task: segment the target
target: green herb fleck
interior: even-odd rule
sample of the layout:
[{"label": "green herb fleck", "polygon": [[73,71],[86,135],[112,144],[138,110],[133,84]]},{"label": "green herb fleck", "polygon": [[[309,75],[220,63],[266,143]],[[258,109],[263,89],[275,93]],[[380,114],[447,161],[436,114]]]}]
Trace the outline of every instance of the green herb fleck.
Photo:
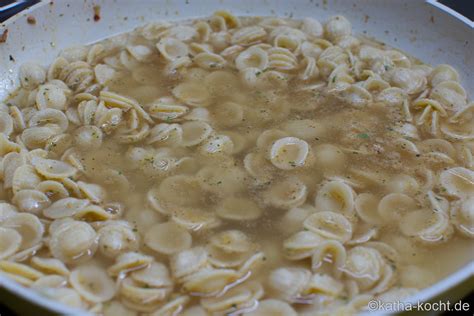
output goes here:
[{"label": "green herb fleck", "polygon": [[359,133],[358,135],[357,133],[357,137],[363,139],[368,139],[371,137],[366,133]]}]

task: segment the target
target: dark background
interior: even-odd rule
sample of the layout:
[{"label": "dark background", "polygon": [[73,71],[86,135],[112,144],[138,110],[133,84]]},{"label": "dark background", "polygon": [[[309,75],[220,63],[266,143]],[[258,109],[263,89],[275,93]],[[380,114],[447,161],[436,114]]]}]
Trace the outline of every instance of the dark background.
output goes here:
[{"label": "dark background", "polygon": [[[474,0],[440,0],[440,2],[450,7],[454,10],[460,13],[474,22]],[[17,1],[16,2],[22,3],[16,7],[11,9],[5,10],[1,8],[12,3],[15,1],[4,0],[0,0],[0,22],[2,22],[11,16],[23,10],[36,3],[41,2],[38,0],[33,0]],[[3,306],[0,297],[0,316],[18,316],[14,312],[10,310],[5,306]],[[474,295],[474,291],[462,300],[465,302],[470,302],[471,306],[471,311],[467,314],[474,315],[473,309]],[[449,315],[455,313],[445,313],[442,315]]]}]

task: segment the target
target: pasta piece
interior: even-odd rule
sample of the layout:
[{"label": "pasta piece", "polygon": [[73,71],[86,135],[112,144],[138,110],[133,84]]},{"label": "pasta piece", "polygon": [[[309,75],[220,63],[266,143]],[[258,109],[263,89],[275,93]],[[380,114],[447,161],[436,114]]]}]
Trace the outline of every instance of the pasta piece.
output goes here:
[{"label": "pasta piece", "polygon": [[13,120],[8,111],[0,111],[0,133],[5,134],[3,135],[9,136],[13,131],[14,126],[13,125]]},{"label": "pasta piece", "polygon": [[64,111],[66,109],[67,97],[69,93],[69,88],[65,87],[66,89],[60,87],[60,86],[53,84],[44,84],[39,87],[36,96],[36,105],[39,110],[42,110],[48,108]]},{"label": "pasta piece", "polygon": [[347,254],[346,264],[344,270],[344,271],[349,278],[353,278],[358,284],[360,289],[365,290],[369,289],[375,285],[379,280],[381,278],[383,266],[383,258],[377,250],[370,248],[361,246],[357,246],[349,250]]},{"label": "pasta piece", "polygon": [[231,13],[228,11],[223,10],[219,10],[214,12],[213,16],[220,17],[222,17],[225,23],[226,30],[227,29],[237,28],[241,27],[241,24],[239,18],[235,16]]},{"label": "pasta piece", "polygon": [[153,53],[151,49],[148,47],[144,45],[128,45],[126,48],[127,52],[134,58],[139,61],[142,62],[150,61],[151,58]]},{"label": "pasta piece", "polygon": [[204,306],[207,311],[216,313],[217,312],[223,313],[227,313],[238,310],[243,309],[256,303],[259,298],[263,295],[263,289],[261,285],[257,282],[253,282],[249,284],[246,283],[241,286],[234,287],[228,291],[221,297],[217,297],[205,298],[201,299],[201,305]]},{"label": "pasta piece", "polygon": [[244,161],[244,168],[252,177],[257,183],[261,184],[265,183],[269,183],[273,177],[272,171],[273,167],[268,161],[263,154],[254,153],[250,153],[245,156]]},{"label": "pasta piece", "polygon": [[204,80],[204,84],[209,92],[214,96],[228,96],[226,97],[233,96],[232,91],[235,91],[239,85],[238,79],[236,75],[228,71],[221,70],[217,70],[205,75]]},{"label": "pasta piece", "polygon": [[352,84],[352,85],[343,86],[342,88],[336,89],[333,91],[336,96],[348,104],[357,107],[361,107],[368,106],[372,101],[372,97],[371,93],[364,88],[357,85]]},{"label": "pasta piece", "polygon": [[209,93],[205,87],[196,83],[181,83],[172,90],[174,96],[186,104],[192,106],[204,106],[202,107],[208,106],[210,101],[210,97]]},{"label": "pasta piece", "polygon": [[182,130],[182,134],[181,145],[187,147],[194,146],[199,144],[206,140],[210,135],[212,131],[212,127],[208,124],[204,122],[200,121],[190,121],[182,124],[181,126]]},{"label": "pasta piece", "polygon": [[339,15],[331,17],[324,26],[324,29],[325,35],[329,40],[333,41],[337,39],[351,34],[352,30],[351,23],[344,17],[340,15]]},{"label": "pasta piece", "polygon": [[387,184],[387,189],[391,192],[397,193],[410,194],[419,190],[419,185],[416,179],[406,174],[398,174],[400,175],[395,175]]},{"label": "pasta piece", "polygon": [[226,62],[224,58],[217,54],[205,52],[201,53],[200,53],[194,57],[194,62],[200,67],[206,69],[219,69],[223,68],[226,64]]},{"label": "pasta piece", "polygon": [[440,83],[446,81],[459,81],[459,75],[457,71],[452,67],[448,65],[444,64],[441,64],[436,67],[431,71],[430,76],[430,82],[433,87],[437,86]]},{"label": "pasta piece", "polygon": [[345,243],[351,239],[352,235],[352,224],[342,215],[338,213],[329,211],[321,211],[313,214],[306,218],[303,224],[305,228],[313,232],[318,234],[323,237],[328,239],[332,239],[340,241],[341,243]]},{"label": "pasta piece", "polygon": [[307,39],[305,33],[298,29],[290,26],[284,25],[279,25],[272,29],[270,33],[270,40],[273,40],[280,35],[292,37],[300,41]]},{"label": "pasta piece", "polygon": [[147,143],[150,144],[158,144],[165,145],[178,146],[182,143],[183,137],[183,131],[182,127],[178,124],[172,124],[163,123],[156,125],[150,130]]},{"label": "pasta piece", "polygon": [[153,189],[148,193],[148,197],[151,204],[157,210],[165,213],[173,211],[177,207],[186,207],[194,207],[199,206],[202,200],[203,190],[200,188],[198,180],[193,177],[181,175],[167,177],[159,186],[158,189]]},{"label": "pasta piece", "polygon": [[312,273],[308,270],[303,268],[289,267],[282,267],[271,271],[268,277],[268,283],[269,287],[276,295],[278,297],[286,301],[291,303],[295,301],[300,295],[305,288]]},{"label": "pasta piece", "polygon": [[244,119],[244,112],[241,105],[234,102],[225,102],[225,103],[217,105],[213,114],[215,122],[220,126],[225,127],[233,127],[238,125],[242,123]]},{"label": "pasta piece", "polygon": [[69,269],[67,268],[63,262],[57,259],[51,258],[44,258],[35,256],[31,260],[31,264],[37,269],[41,271],[46,274],[51,274],[55,275],[68,276],[70,273]]},{"label": "pasta piece", "polygon": [[415,200],[409,196],[405,194],[401,193],[390,193],[381,199],[378,205],[378,211],[379,213],[385,221],[394,221],[398,220],[405,214],[411,211],[415,210],[417,205]]},{"label": "pasta piece", "polygon": [[203,269],[198,272],[193,274],[187,278],[185,282],[183,283],[182,288],[185,292],[193,293],[197,293],[205,295],[214,295],[220,292],[227,286],[237,281],[241,276],[236,271],[229,269]]},{"label": "pasta piece", "polygon": [[51,206],[43,210],[43,215],[48,218],[55,219],[64,218],[74,216],[78,212],[86,207],[90,202],[85,199],[80,199],[68,197],[54,202]]},{"label": "pasta piece", "polygon": [[69,277],[69,281],[74,289],[87,300],[91,302],[98,303],[108,301],[115,295],[116,287],[112,279],[107,275],[106,271],[96,266],[88,265],[83,265],[72,271]]},{"label": "pasta piece", "polygon": [[21,190],[14,196],[12,200],[17,206],[20,211],[32,213],[38,215],[44,209],[48,207],[51,203],[48,197],[43,192],[36,190]]},{"label": "pasta piece", "polygon": [[17,167],[13,174],[12,183],[12,188],[14,193],[18,193],[20,190],[29,189],[33,189],[41,182],[41,178],[37,174],[35,170],[32,166],[28,165],[24,165]]},{"label": "pasta piece", "polygon": [[411,212],[402,217],[399,224],[399,227],[403,234],[409,237],[415,237],[422,242],[430,244],[444,242],[450,238],[453,232],[453,228],[449,221],[448,215],[440,210],[420,209]]},{"label": "pasta piece", "polygon": [[6,228],[0,227],[0,261],[16,253],[20,248],[22,241],[22,236],[15,230],[11,228]]},{"label": "pasta piece", "polygon": [[302,205],[305,202],[308,192],[307,186],[299,179],[295,177],[291,177],[272,184],[270,188],[265,191],[263,195],[265,203],[274,207],[284,209],[288,209]]},{"label": "pasta piece", "polygon": [[44,69],[39,65],[33,62],[28,62],[21,65],[19,72],[20,82],[22,86],[26,89],[31,90],[35,88],[44,82],[46,78],[46,73]]},{"label": "pasta piece", "polygon": [[242,71],[251,67],[256,69],[263,70],[267,68],[269,60],[267,52],[260,48],[255,46],[251,46],[251,47],[240,53],[235,60],[235,64],[236,68]]},{"label": "pasta piece", "polygon": [[204,190],[223,196],[227,196],[233,193],[237,193],[242,192],[245,188],[245,182],[246,177],[245,173],[241,168],[233,166],[227,166],[206,167],[202,168],[196,175],[200,185]]},{"label": "pasta piece", "polygon": [[308,143],[302,140],[295,137],[286,137],[278,140],[274,142],[271,148],[270,153],[270,160],[274,166],[280,169],[285,170],[290,170],[299,167],[304,166],[310,151]]},{"label": "pasta piece", "polygon": [[67,280],[65,277],[57,275],[46,275],[48,276],[43,276],[36,280],[31,286],[31,288],[40,291],[45,288],[49,289],[54,288],[59,288],[63,287],[67,284]]},{"label": "pasta piece", "polygon": [[201,247],[194,247],[189,249],[183,250],[175,254],[170,257],[170,266],[173,277],[180,279],[184,277],[194,273],[205,267],[207,263],[208,254],[205,248]]},{"label": "pasta piece", "polygon": [[200,149],[202,154],[206,155],[213,156],[221,154],[225,155],[233,152],[234,148],[231,138],[225,135],[218,135],[211,137],[206,141],[202,145]]},{"label": "pasta piece", "polygon": [[68,164],[60,161],[42,158],[38,157],[34,157],[31,161],[32,164],[35,168],[37,172],[47,178],[52,179],[60,179],[75,176],[77,170]]},{"label": "pasta piece", "polygon": [[378,197],[370,193],[362,193],[356,196],[355,203],[355,209],[357,214],[364,222],[369,223],[374,225],[378,225],[382,224],[384,220],[378,212],[378,206],[380,201]]},{"label": "pasta piece", "polygon": [[313,274],[311,277],[307,286],[303,293],[304,294],[321,294],[335,297],[339,296],[342,292],[344,286],[342,282],[334,278],[329,275],[323,274]]},{"label": "pasta piece", "polygon": [[467,97],[466,92],[462,86],[455,81],[444,81],[434,87],[430,94],[430,98],[440,102],[443,106],[445,108],[450,111],[458,111],[463,109],[467,104]]},{"label": "pasta piece", "polygon": [[300,231],[286,239],[283,243],[284,255],[287,259],[292,260],[300,260],[306,258],[311,257],[318,247],[324,240],[320,235],[315,233],[311,231]]},{"label": "pasta piece", "polygon": [[110,276],[122,276],[127,273],[133,271],[139,270],[144,268],[150,265],[153,261],[153,257],[149,256],[136,252],[128,252],[118,256],[115,260],[115,264],[109,267],[107,271]]},{"label": "pasta piece", "polygon": [[461,167],[455,167],[441,172],[440,177],[440,182],[448,194],[461,198],[472,196],[474,192],[474,172],[468,169]]},{"label": "pasta piece", "polygon": [[[339,241],[333,240],[326,240],[316,247],[312,255],[311,260],[311,268],[313,272],[317,271],[322,270],[323,265],[326,264],[325,260],[329,255],[331,258],[332,272],[335,277],[340,278],[342,272],[345,264],[346,258],[346,250],[343,245]],[[329,294],[333,295],[338,294],[336,290]]]},{"label": "pasta piece", "polygon": [[323,144],[314,148],[315,165],[322,169],[326,173],[332,173],[339,174],[344,169],[347,164],[347,160],[346,156],[342,150],[335,145],[327,144]]},{"label": "pasta piece", "polygon": [[319,21],[315,19],[311,18],[304,18],[302,22],[303,22],[301,27],[302,31],[306,33],[306,34],[309,38],[314,39],[322,37],[323,33],[323,27]]},{"label": "pasta piece", "polygon": [[183,316],[207,316],[208,314],[208,312],[200,305],[194,305],[190,307],[185,309],[183,312]]},{"label": "pasta piece", "polygon": [[147,231],[144,237],[144,241],[147,246],[151,249],[155,251],[166,255],[170,255],[191,247],[192,242],[192,238],[190,234],[185,230],[172,222],[168,222],[166,223],[160,223],[153,226]]},{"label": "pasta piece", "polygon": [[25,264],[8,261],[2,260],[4,261],[0,261],[0,273],[8,276],[19,283],[25,286],[30,286],[44,274],[32,268]]},{"label": "pasta piece", "polygon": [[99,240],[99,251],[106,256],[114,258],[118,256],[123,253],[134,251],[138,250],[139,245],[139,241],[138,236],[134,233],[132,228],[128,223],[122,222],[116,221],[118,222],[112,222],[107,224],[98,230]]},{"label": "pasta piece", "polygon": [[233,149],[231,153],[231,154],[235,155],[240,153],[247,148],[249,144],[249,140],[245,137],[239,133],[230,131],[227,131],[222,133],[222,135],[229,137],[233,145]]},{"label": "pasta piece", "polygon": [[[312,58],[316,60],[317,60],[323,49],[322,50],[321,46],[309,41],[303,41],[300,48],[301,52],[302,55],[308,58]],[[328,46],[332,46],[331,42],[326,41]]]},{"label": "pasta piece", "polygon": [[316,211],[314,207],[305,203],[304,205],[288,210],[278,223],[278,228],[282,231],[286,233],[294,233],[298,231],[302,226],[304,219],[308,217],[312,213]]},{"label": "pasta piece", "polygon": [[214,228],[220,225],[221,223],[215,214],[198,208],[182,208],[173,212],[171,219],[180,226],[192,231],[204,230]]},{"label": "pasta piece", "polygon": [[432,275],[427,271],[419,267],[412,265],[410,265],[403,268],[400,274],[401,283],[406,287],[413,287],[418,286],[427,287],[434,283]]},{"label": "pasta piece", "polygon": [[403,104],[404,100],[406,100],[407,96],[406,92],[403,90],[399,88],[395,87],[390,87],[383,90],[376,96],[375,101],[380,102],[381,102],[390,106],[399,106]]},{"label": "pasta piece", "polygon": [[259,135],[256,142],[257,147],[268,152],[270,149],[278,139],[283,138],[285,137],[285,133],[283,131],[276,129],[269,129],[271,130],[266,130]]},{"label": "pasta piece", "polygon": [[163,57],[169,61],[172,61],[177,59],[188,55],[188,48],[186,44],[179,40],[171,37],[167,37],[160,40],[156,45],[159,51]]},{"label": "pasta piece", "polygon": [[249,199],[245,198],[232,197],[228,197],[223,200],[217,207],[216,213],[220,217],[227,220],[240,221],[252,221],[262,217],[263,211],[256,203]]},{"label": "pasta piece", "polygon": [[105,316],[121,315],[128,316],[136,316],[138,313],[129,309],[119,302],[120,301],[113,300],[104,305],[102,311],[104,315]]},{"label": "pasta piece", "polygon": [[148,106],[148,112],[152,117],[169,122],[168,121],[177,119],[188,113],[189,109],[185,106],[180,104],[171,97],[162,97],[157,100]]},{"label": "pasta piece", "polygon": [[103,138],[103,134],[101,129],[92,125],[84,126],[80,127],[75,131],[75,135],[74,139],[76,144],[81,148],[91,150],[100,148],[102,144]]},{"label": "pasta piece", "polygon": [[268,67],[274,69],[282,71],[291,71],[297,67],[297,60],[295,55],[289,50],[285,48],[275,47],[268,50]]},{"label": "pasta piece", "polygon": [[[45,146],[46,142],[52,137],[58,135],[60,131],[55,124],[47,127],[33,127],[25,129],[22,133],[21,138],[22,140],[29,149],[41,148]],[[6,141],[5,145],[0,143],[0,147],[1,146],[5,148],[1,150],[10,152],[16,150],[16,146],[11,146]],[[1,137],[0,140],[1,143]]]},{"label": "pasta piece", "polygon": [[175,298],[169,302],[160,307],[160,308],[153,313],[154,316],[174,315],[181,312],[183,310],[184,306],[184,305],[188,303],[190,299],[189,296],[183,295]]},{"label": "pasta piece", "polygon": [[82,300],[79,294],[74,289],[66,288],[56,288],[50,289],[41,289],[39,292],[49,298],[74,308],[84,308],[85,304]]},{"label": "pasta piece", "polygon": [[408,94],[415,94],[421,92],[426,86],[427,80],[424,76],[410,69],[406,68],[397,67],[387,72],[387,78],[391,85],[402,89]]},{"label": "pasta piece", "polygon": [[304,71],[300,76],[301,79],[305,81],[313,79],[318,77],[319,75],[319,70],[316,64],[316,60],[315,59],[310,57],[306,57],[303,62],[305,66],[305,70]]},{"label": "pasta piece", "polygon": [[288,303],[274,299],[266,299],[259,302],[257,309],[249,313],[249,315],[254,316],[284,316],[282,315],[289,316],[296,316],[297,314],[295,310]]},{"label": "pasta piece", "polygon": [[208,251],[209,255],[208,260],[213,266],[220,268],[235,268],[242,265],[246,259],[248,259],[250,252],[254,250],[255,246],[245,234],[237,230],[229,230],[220,233],[210,238],[209,242]]},{"label": "pasta piece", "polygon": [[465,236],[470,238],[474,238],[474,198],[471,197],[451,207],[451,213],[450,211],[451,220],[459,232]]},{"label": "pasta piece", "polygon": [[133,271],[130,276],[136,282],[149,285],[151,287],[159,288],[164,287],[172,287],[173,283],[170,277],[169,272],[167,268],[164,264],[157,262],[152,262],[151,265],[144,269]]},{"label": "pasta piece", "polygon": [[265,30],[261,27],[257,26],[251,26],[247,27],[243,27],[238,30],[232,35],[231,42],[232,44],[236,44],[240,45],[249,46],[256,43],[260,42],[266,35],[266,34]]},{"label": "pasta piece", "polygon": [[109,81],[113,79],[116,73],[116,71],[111,67],[107,65],[103,64],[99,64],[94,67],[94,74],[98,83],[102,84],[103,85],[107,84]]},{"label": "pasta piece", "polygon": [[321,187],[317,193],[315,201],[315,205],[318,210],[325,211],[330,211],[340,213],[347,217],[348,219],[352,219],[354,216],[354,204],[355,194],[351,187],[347,184],[342,181],[338,180],[335,180],[328,182]]},{"label": "pasta piece", "polygon": [[62,225],[55,230],[51,232],[51,238],[49,242],[49,248],[54,257],[66,263],[77,262],[83,260],[85,260],[93,255],[97,248],[97,235],[93,228],[88,223],[71,220]]},{"label": "pasta piece", "polygon": [[24,250],[34,246],[40,243],[43,237],[45,230],[44,226],[37,216],[27,213],[16,213],[12,215],[7,217],[2,223],[2,227],[14,229],[22,236],[20,250]]},{"label": "pasta piece", "polygon": [[166,300],[170,292],[168,288],[158,288],[150,287],[145,284],[141,284],[135,281],[129,277],[127,277],[122,281],[120,289],[120,296],[123,298],[122,301],[126,306],[135,310],[143,312],[150,312],[157,309],[162,302]]}]

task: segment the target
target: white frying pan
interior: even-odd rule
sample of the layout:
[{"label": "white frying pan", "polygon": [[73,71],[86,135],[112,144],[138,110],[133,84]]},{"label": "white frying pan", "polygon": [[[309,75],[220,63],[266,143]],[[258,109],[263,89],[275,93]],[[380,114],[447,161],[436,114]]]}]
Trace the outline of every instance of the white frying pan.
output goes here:
[{"label": "white frying pan", "polygon": [[[80,44],[91,43],[118,33],[129,31],[138,26],[154,20],[173,20],[207,16],[217,9],[227,9],[238,15],[274,15],[299,18],[310,16],[323,21],[332,15],[343,14],[352,22],[354,32],[367,34],[404,51],[428,63],[434,64],[447,63],[455,67],[462,77],[462,83],[468,92],[474,91],[474,26],[472,22],[449,9],[432,1],[412,0],[234,0],[94,0],[59,0],[41,2],[0,25],[0,37],[7,28],[8,36],[5,43],[0,43],[0,101],[18,86],[17,72],[21,63],[30,60],[35,60],[45,65],[49,64],[62,48]],[[61,314],[85,314],[42,297],[35,293],[0,275],[0,302],[13,306],[21,315],[44,314],[37,309],[32,309],[32,305]],[[412,297],[410,301],[450,300],[454,302],[474,288],[474,262],[471,262],[448,277]],[[100,20],[94,19],[94,6],[100,6]],[[36,24],[29,24],[26,18],[31,15],[35,18]]]}]

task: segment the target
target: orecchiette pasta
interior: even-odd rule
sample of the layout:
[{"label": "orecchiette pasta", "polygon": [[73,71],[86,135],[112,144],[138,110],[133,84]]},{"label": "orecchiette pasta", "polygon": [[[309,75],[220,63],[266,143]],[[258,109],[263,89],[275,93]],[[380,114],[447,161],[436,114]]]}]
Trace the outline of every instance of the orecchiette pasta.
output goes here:
[{"label": "orecchiette pasta", "polygon": [[57,228],[51,232],[51,238],[49,242],[49,248],[54,257],[62,261],[67,263],[85,259],[94,255],[97,248],[97,235],[94,229],[88,223],[71,220],[72,221],[65,221],[59,224]]},{"label": "orecchiette pasta", "polygon": [[111,278],[107,275],[106,271],[95,266],[80,266],[80,267],[72,271],[69,278],[71,285],[79,294],[89,301],[97,303],[110,300],[115,294],[116,286]]},{"label": "orecchiette pasta", "polygon": [[285,170],[293,169],[299,167],[304,166],[307,158],[309,154],[309,145],[304,141],[295,137],[285,137],[275,141],[272,145],[270,151],[270,160],[277,168]]},{"label": "orecchiette pasta", "polygon": [[350,219],[354,216],[354,209],[355,205],[354,196],[355,195],[353,189],[349,185],[342,181],[338,180],[335,180],[325,183],[318,192],[315,201],[316,208],[322,211],[329,211],[342,213],[345,216]]},{"label": "orecchiette pasta", "polygon": [[190,234],[185,230],[172,222],[166,223],[161,223],[154,226],[150,227],[145,236],[144,241],[147,246],[157,252],[169,255],[173,254],[190,247],[192,242],[192,238]]}]

